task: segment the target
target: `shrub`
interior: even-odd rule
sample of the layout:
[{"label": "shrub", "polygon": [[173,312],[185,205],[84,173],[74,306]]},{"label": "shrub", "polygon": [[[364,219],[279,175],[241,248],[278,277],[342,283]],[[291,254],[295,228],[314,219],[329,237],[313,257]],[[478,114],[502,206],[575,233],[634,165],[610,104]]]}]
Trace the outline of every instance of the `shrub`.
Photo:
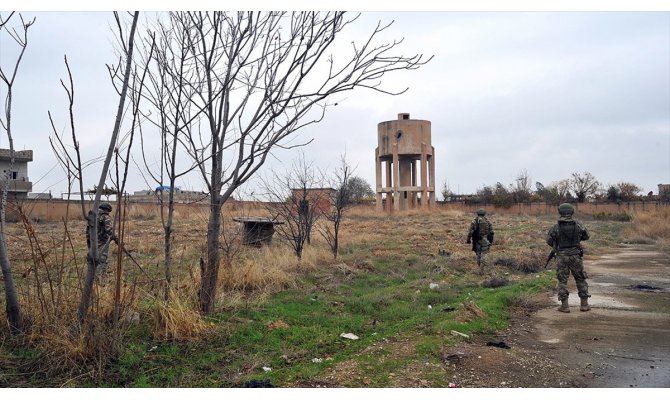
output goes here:
[{"label": "shrub", "polygon": [[597,212],[592,215],[593,219],[603,221],[612,221],[627,222],[631,221],[631,216],[625,212],[614,213],[604,212]]},{"label": "shrub", "polygon": [[521,272],[525,274],[536,273],[544,269],[546,262],[545,254],[537,250],[532,250],[530,251],[521,251],[516,254],[514,258],[504,257],[497,258],[494,262],[495,265],[507,267],[513,270]]}]

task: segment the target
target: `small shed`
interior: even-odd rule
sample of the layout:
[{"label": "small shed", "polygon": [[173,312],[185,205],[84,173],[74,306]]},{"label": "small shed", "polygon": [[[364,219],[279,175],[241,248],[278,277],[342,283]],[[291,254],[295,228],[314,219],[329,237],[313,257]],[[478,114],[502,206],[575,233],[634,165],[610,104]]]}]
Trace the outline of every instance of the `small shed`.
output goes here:
[{"label": "small shed", "polygon": [[263,245],[268,245],[271,243],[274,232],[274,225],[282,224],[282,222],[268,218],[260,217],[235,217],[234,221],[243,223],[244,228],[243,237],[243,245],[250,245],[259,247]]}]

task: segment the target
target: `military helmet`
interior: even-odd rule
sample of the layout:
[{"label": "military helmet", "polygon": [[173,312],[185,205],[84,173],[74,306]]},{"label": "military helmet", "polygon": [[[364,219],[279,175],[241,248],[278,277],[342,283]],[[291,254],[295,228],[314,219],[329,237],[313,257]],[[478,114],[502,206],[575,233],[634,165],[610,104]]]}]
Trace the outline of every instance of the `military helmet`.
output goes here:
[{"label": "military helmet", "polygon": [[476,212],[478,216],[484,216],[486,215],[486,211],[482,208],[479,208]]},{"label": "military helmet", "polygon": [[559,205],[558,210],[560,215],[564,216],[573,215],[575,210],[573,206],[571,204],[567,203],[562,203],[564,204]]},{"label": "military helmet", "polygon": [[110,203],[107,202],[103,202],[99,205],[99,209],[106,212],[110,212],[112,211],[112,207]]}]

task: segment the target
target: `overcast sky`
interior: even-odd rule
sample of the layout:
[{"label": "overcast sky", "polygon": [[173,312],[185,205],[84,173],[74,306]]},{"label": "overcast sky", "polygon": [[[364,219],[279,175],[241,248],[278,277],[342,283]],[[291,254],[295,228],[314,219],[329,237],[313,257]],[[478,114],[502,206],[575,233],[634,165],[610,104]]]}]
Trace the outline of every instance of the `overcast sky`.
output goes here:
[{"label": "overcast sky", "polygon": [[[357,167],[357,174],[375,186],[374,150],[377,145],[377,123],[396,119],[398,113],[410,113],[412,119],[431,120],[436,169],[436,193],[446,182],[454,192],[473,193],[484,185],[511,184],[522,171],[545,186],[579,172],[590,172],[605,186],[626,180],[656,194],[658,183],[670,183],[670,14],[666,11],[642,12],[568,12],[416,11],[386,12],[366,12],[349,32],[341,36],[345,43],[370,31],[378,21],[395,21],[386,37],[405,40],[397,53],[433,55],[433,60],[419,70],[387,75],[383,85],[389,89],[410,88],[405,94],[393,97],[359,89],[334,99],[339,105],[329,111],[323,122],[300,133],[300,139],[314,140],[305,150],[306,158],[325,168],[334,166],[345,149],[349,162]],[[15,85],[12,122],[15,150],[32,149],[34,160],[28,168],[34,192],[49,192],[59,197],[67,185],[47,140],[51,132],[47,111],[51,111],[59,130],[67,127],[67,100],[58,80],[67,76],[62,57],[66,54],[74,75],[76,92],[76,122],[84,158],[91,159],[106,153],[118,101],[104,65],[114,62],[111,12],[53,12],[24,12],[24,18],[38,18],[29,32],[29,45]],[[15,60],[8,41],[0,42],[0,61],[5,69]],[[297,151],[277,151],[273,169],[281,162],[288,166],[298,157]],[[205,190],[201,179],[194,175],[178,183],[184,189]],[[150,188],[136,171],[128,184],[128,192]],[[85,188],[96,185],[101,163],[88,167]],[[0,147],[8,147],[7,138],[2,134]]]}]

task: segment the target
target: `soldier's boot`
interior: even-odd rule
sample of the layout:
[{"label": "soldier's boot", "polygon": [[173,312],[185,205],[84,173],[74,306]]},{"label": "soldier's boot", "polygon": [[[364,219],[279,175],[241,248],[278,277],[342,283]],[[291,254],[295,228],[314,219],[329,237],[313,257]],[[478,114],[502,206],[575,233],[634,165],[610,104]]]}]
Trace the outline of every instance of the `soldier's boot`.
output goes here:
[{"label": "soldier's boot", "polygon": [[588,303],[588,298],[584,297],[585,298],[581,298],[580,312],[581,311],[590,311],[590,307]]},{"label": "soldier's boot", "polygon": [[568,301],[567,297],[566,299],[561,300],[561,305],[557,310],[561,312],[568,313],[570,312]]}]

